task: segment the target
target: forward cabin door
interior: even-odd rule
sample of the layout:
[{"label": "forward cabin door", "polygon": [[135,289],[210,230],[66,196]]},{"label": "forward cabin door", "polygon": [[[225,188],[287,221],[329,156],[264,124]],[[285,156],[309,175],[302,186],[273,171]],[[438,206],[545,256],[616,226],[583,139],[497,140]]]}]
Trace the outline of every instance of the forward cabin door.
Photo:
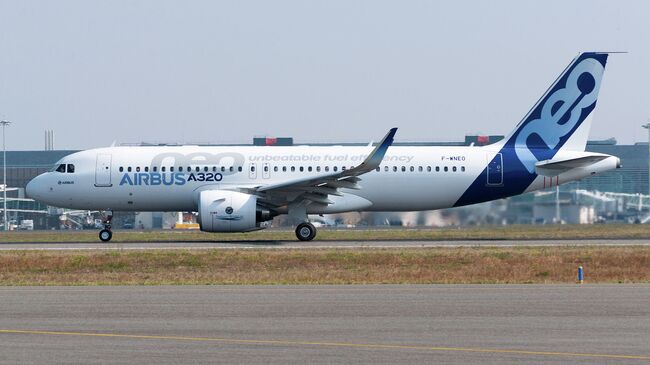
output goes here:
[{"label": "forward cabin door", "polygon": [[96,161],[95,182],[95,186],[100,187],[108,187],[112,186],[111,177],[111,168],[112,154],[98,154]]}]

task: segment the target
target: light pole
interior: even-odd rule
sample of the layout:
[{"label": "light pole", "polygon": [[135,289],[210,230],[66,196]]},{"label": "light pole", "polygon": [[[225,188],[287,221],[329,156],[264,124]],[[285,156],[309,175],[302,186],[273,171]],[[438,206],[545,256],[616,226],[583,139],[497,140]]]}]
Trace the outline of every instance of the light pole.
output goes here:
[{"label": "light pole", "polygon": [[641,126],[644,128],[648,129],[648,149],[649,153],[648,158],[648,165],[649,169],[648,176],[648,181],[649,185],[648,189],[649,189],[648,193],[650,196],[650,119],[649,122]]},{"label": "light pole", "polygon": [[0,121],[0,125],[2,125],[3,133],[3,207],[4,223],[4,227],[5,231],[9,231],[9,226],[7,218],[7,198],[6,194],[7,190],[6,177],[6,155],[5,132],[5,127],[12,123],[4,120]]}]

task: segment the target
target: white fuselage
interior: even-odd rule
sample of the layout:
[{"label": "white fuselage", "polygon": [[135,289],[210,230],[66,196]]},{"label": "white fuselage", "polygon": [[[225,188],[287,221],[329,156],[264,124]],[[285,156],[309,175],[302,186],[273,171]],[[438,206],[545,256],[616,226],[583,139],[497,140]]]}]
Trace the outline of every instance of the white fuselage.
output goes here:
[{"label": "white fuselage", "polygon": [[[274,147],[239,146],[146,146],[142,147],[112,147],[83,151],[65,157],[58,163],[74,165],[74,173],[50,171],[34,179],[27,187],[28,195],[51,205],[73,209],[135,211],[196,211],[199,192],[203,190],[241,190],[349,169],[360,164],[372,150],[372,147],[310,146]],[[348,211],[401,211],[428,210],[453,207],[492,161],[502,145],[479,147],[441,147],[391,146],[378,169],[361,176],[360,189],[342,189],[343,196],[332,196],[333,205],[314,204],[307,208],[309,213],[332,213]],[[611,156],[586,168],[573,170],[553,178],[536,177],[526,191],[542,189],[582,178],[591,174],[615,168],[619,159]],[[500,192],[516,175],[509,176],[508,166],[497,166],[484,182],[494,194],[478,197],[473,203],[501,198],[508,195]],[[560,152],[556,155],[579,156],[582,152]]]}]

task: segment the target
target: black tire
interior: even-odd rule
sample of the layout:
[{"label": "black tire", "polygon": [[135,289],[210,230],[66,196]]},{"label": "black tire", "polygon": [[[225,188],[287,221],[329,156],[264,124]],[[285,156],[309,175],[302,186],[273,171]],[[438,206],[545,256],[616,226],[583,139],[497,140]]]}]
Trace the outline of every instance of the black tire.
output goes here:
[{"label": "black tire", "polygon": [[102,242],[106,242],[110,241],[112,237],[112,233],[110,230],[106,229],[102,229],[99,233],[99,238]]},{"label": "black tire", "polygon": [[316,235],[316,229],[311,223],[305,222],[298,225],[295,231],[296,235],[297,238],[301,241],[310,241],[314,239]]}]

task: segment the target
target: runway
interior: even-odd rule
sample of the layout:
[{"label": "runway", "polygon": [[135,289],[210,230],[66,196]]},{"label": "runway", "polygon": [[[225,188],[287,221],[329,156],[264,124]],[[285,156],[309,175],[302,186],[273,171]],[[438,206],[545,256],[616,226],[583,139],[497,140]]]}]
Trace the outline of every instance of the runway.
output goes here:
[{"label": "runway", "polygon": [[222,241],[157,242],[102,243],[82,242],[22,243],[0,243],[0,251],[5,250],[141,250],[166,249],[290,249],[365,248],[412,248],[445,247],[526,247],[553,246],[650,246],[650,240],[636,239],[592,239],[574,240],[464,240],[428,241],[424,240],[354,241],[314,241],[310,242],[292,241]]},{"label": "runway", "polygon": [[84,287],[0,287],[0,354],[3,363],[166,364],[185,363],[264,364],[309,363],[361,363],[384,364],[402,363],[489,364],[636,364],[650,362],[650,285],[535,285],[481,286],[379,285],[373,286],[239,286]]}]

